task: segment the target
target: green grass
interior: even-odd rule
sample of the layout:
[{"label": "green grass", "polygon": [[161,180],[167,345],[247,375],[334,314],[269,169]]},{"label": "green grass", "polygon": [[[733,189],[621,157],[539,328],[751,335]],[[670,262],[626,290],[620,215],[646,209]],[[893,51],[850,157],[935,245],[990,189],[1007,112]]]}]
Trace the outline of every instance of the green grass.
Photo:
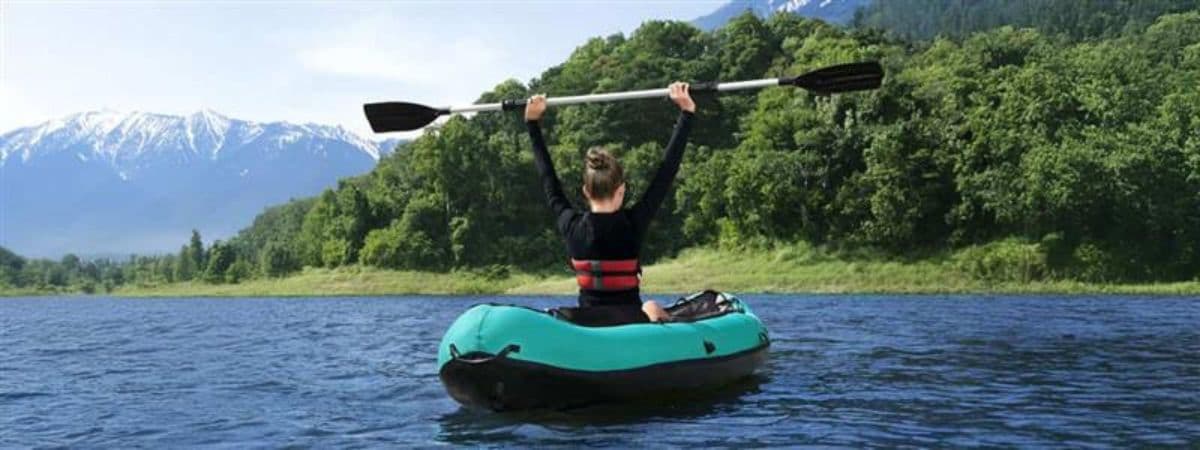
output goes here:
[{"label": "green grass", "polygon": [[69,292],[60,292],[56,290],[50,290],[34,288],[19,288],[0,285],[0,297],[16,297],[33,296],[56,295],[60,294],[71,295]]},{"label": "green grass", "polygon": [[[654,293],[681,293],[710,289],[741,293],[872,293],[895,294],[938,293],[1052,293],[1073,294],[1096,293],[1170,295],[1200,295],[1200,282],[1129,284],[1086,283],[1073,281],[986,282],[962,269],[963,252],[944,253],[911,260],[891,258],[867,252],[841,254],[818,250],[801,243],[762,250],[720,250],[713,248],[689,249],[674,257],[645,268],[643,291],[652,297]],[[320,296],[430,294],[574,294],[576,290],[573,278],[565,271],[552,275],[521,273],[494,279],[473,271],[441,273],[387,270],[356,266],[337,269],[309,269],[285,278],[252,280],[237,284],[212,284],[193,282],[146,286],[124,286],[112,295],[148,297],[202,296]],[[26,291],[12,293],[0,290],[0,295],[25,295],[38,293]]]}]

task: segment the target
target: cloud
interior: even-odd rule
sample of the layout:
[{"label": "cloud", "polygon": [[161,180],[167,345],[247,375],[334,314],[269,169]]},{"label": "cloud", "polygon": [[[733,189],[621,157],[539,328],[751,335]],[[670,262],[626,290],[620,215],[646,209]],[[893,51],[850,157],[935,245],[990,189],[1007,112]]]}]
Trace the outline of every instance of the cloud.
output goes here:
[{"label": "cloud", "polygon": [[[339,23],[336,28],[309,31],[291,41],[294,59],[309,76],[318,75],[338,77],[355,87],[339,92],[327,91],[321,95],[344,97],[348,99],[329,102],[348,105],[345,111],[322,108],[326,113],[355,118],[351,121],[328,119],[346,123],[357,131],[369,133],[359,105],[365,101],[399,100],[438,105],[468,104],[478,98],[479,94],[510,78],[533,77],[543,65],[518,64],[526,55],[516,54],[515,39],[489,37],[480,31],[486,27],[460,20],[438,26],[411,18],[420,15],[396,16],[375,14],[369,17],[357,16]],[[407,137],[419,135],[418,131],[398,134]],[[531,73],[512,72],[523,69]],[[333,83],[342,87],[348,83]]]},{"label": "cloud", "polygon": [[481,74],[486,77],[495,74],[497,65],[504,60],[505,50],[477,37],[451,37],[401,25],[379,26],[377,20],[365,25],[360,23],[353,27],[360,31],[335,39],[334,44],[316,46],[299,50],[297,57],[302,66],[309,70],[319,73],[393,81],[417,85],[442,85],[465,79],[479,80]]}]

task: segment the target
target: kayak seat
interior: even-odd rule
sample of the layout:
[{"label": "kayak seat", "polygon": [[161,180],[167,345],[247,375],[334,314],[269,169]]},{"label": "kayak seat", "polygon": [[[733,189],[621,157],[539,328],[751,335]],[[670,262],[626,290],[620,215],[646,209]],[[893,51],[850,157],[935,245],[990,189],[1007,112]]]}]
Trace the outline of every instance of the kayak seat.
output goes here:
[{"label": "kayak seat", "polygon": [[[584,327],[603,327],[649,323],[649,320],[638,306],[623,305],[613,306],[565,307],[550,308],[547,313],[556,318]],[[722,315],[732,310],[732,303],[720,293],[711,290],[680,299],[665,309],[671,317],[670,322],[692,322]]]}]

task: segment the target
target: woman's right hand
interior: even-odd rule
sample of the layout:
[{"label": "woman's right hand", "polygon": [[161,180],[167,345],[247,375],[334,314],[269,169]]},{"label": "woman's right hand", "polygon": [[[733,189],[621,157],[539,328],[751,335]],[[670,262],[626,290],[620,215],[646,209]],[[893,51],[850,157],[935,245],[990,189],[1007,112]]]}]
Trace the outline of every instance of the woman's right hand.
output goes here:
[{"label": "woman's right hand", "polygon": [[546,109],[546,98],[544,94],[539,94],[531,97],[527,100],[525,110],[525,121],[539,121],[543,115]]}]

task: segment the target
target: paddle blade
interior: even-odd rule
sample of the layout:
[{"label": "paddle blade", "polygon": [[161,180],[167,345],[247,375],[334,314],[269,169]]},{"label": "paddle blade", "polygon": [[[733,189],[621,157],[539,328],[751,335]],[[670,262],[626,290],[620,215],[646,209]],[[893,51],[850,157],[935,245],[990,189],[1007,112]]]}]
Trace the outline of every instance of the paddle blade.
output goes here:
[{"label": "paddle blade", "polygon": [[403,102],[382,102],[365,104],[364,111],[371,128],[375,133],[398,131],[407,131],[419,129],[431,123],[439,116],[447,112],[419,104]]},{"label": "paddle blade", "polygon": [[799,76],[787,81],[796,86],[824,95],[839,93],[876,89],[881,86],[884,75],[881,65],[877,62],[862,62],[833,66],[813,71]]}]

